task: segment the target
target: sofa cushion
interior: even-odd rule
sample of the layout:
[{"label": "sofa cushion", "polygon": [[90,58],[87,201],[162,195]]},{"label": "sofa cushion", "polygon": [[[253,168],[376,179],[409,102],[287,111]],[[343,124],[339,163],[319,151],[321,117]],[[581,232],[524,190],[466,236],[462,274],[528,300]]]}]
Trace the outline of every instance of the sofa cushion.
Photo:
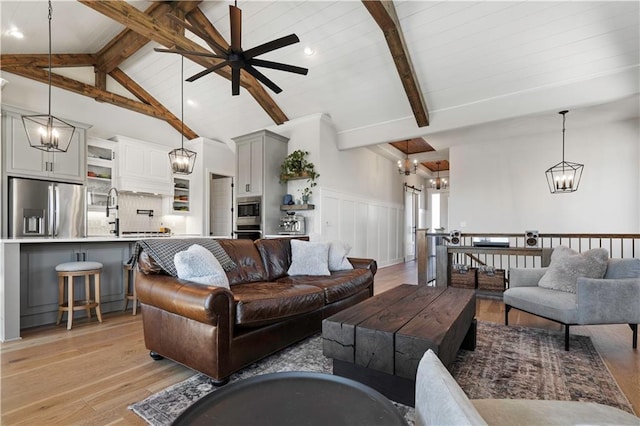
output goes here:
[{"label": "sofa cushion", "polygon": [[264,281],[268,280],[268,276],[260,255],[253,241],[246,239],[222,239],[217,241],[238,267],[226,272],[231,286],[242,283]]},{"label": "sofa cushion", "polygon": [[291,240],[291,264],[288,270],[288,275],[294,276],[299,275],[329,276],[330,272],[328,268],[328,263],[329,243],[300,241],[298,240]]},{"label": "sofa cushion", "polygon": [[186,250],[176,253],[174,257],[174,262],[177,272],[178,278],[183,279],[201,284],[229,288],[229,282],[225,272],[222,266],[211,251],[197,244],[193,244]]},{"label": "sofa cushion", "polygon": [[636,278],[640,278],[640,258],[629,258],[623,259],[617,258],[615,259],[609,259],[606,272],[604,278],[607,279],[617,279]]},{"label": "sofa cushion", "polygon": [[429,348],[420,361],[417,372],[415,402],[415,426],[432,425],[487,425],[487,423],[481,416],[472,403],[433,351]]},{"label": "sofa cushion", "polygon": [[578,425],[582,424],[597,425],[638,425],[640,421],[637,417],[620,409],[613,407],[591,402],[547,400],[498,399],[478,399],[471,402],[488,424],[495,425],[533,425],[537,424],[544,425]]},{"label": "sofa cushion", "polygon": [[268,276],[268,281],[273,281],[286,275],[291,263],[291,245],[289,239],[259,239],[254,242],[260,254]]},{"label": "sofa cushion", "polygon": [[507,289],[503,294],[503,300],[505,304],[531,313],[568,324],[577,324],[577,311],[576,294],[539,287],[516,287]]},{"label": "sofa cushion", "polygon": [[557,246],[554,250],[551,256],[551,261],[547,271],[542,277],[538,284],[540,287],[563,291],[565,292],[576,293],[577,277],[583,277],[600,279],[604,277],[607,268],[608,254],[607,250],[601,248],[589,250],[585,252],[578,253],[570,248],[563,246]]},{"label": "sofa cushion", "polygon": [[368,287],[371,283],[373,278],[371,272],[366,269],[354,269],[342,271],[331,272],[330,276],[309,276],[305,275],[299,276],[289,276],[278,279],[278,282],[296,284],[302,284],[314,286],[323,289],[324,295],[325,303],[329,304],[349,297]]},{"label": "sofa cushion", "polygon": [[303,284],[276,282],[256,282],[233,285],[232,290],[236,304],[236,324],[242,326],[259,326],[277,322],[283,319],[306,313],[311,312],[324,306],[324,297],[322,289],[317,287]]}]

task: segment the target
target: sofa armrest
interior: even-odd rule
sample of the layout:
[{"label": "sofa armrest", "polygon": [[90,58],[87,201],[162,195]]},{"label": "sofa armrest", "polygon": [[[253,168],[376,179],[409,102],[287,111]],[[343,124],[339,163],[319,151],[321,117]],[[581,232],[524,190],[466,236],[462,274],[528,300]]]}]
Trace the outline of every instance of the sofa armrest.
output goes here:
[{"label": "sofa armrest", "polygon": [[375,275],[377,271],[377,262],[373,259],[359,258],[355,258],[349,257],[347,258],[354,268],[355,269],[367,269],[371,270],[372,274]]},{"label": "sofa armrest", "polygon": [[539,281],[544,274],[548,268],[509,268],[509,288],[520,287],[536,287]]},{"label": "sofa armrest", "polygon": [[640,279],[636,278],[618,279],[594,279],[582,277],[578,278],[576,290],[579,324],[616,324],[625,323],[636,324],[640,323]]},{"label": "sofa armrest", "polygon": [[147,275],[140,272],[135,275],[135,284],[137,296],[143,304],[150,305],[174,314],[186,317],[202,323],[217,326],[221,317],[225,317],[229,320],[222,322],[233,324],[233,294],[226,288],[207,286],[164,275]]}]

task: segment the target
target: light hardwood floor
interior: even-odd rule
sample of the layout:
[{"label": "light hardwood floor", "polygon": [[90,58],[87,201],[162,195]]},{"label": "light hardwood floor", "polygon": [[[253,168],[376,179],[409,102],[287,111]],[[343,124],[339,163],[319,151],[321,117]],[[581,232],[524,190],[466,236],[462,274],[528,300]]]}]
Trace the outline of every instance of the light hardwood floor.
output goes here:
[{"label": "light hardwood floor", "polygon": [[[195,372],[168,360],[152,361],[144,346],[141,317],[128,313],[114,313],[105,315],[103,324],[82,320],[74,323],[74,328],[69,332],[63,327],[50,326],[23,331],[23,340],[1,344],[0,401],[1,425],[46,425],[57,424],[124,425],[145,425],[144,421],[127,409],[128,405],[189,377]],[[640,413],[640,353],[631,348],[631,332],[628,326],[614,326],[574,327],[571,332],[590,336],[623,391],[632,403],[636,412]],[[380,269],[376,277],[375,293],[379,293],[402,283],[418,283],[415,262],[409,262]],[[503,304],[497,300],[478,299],[477,319],[502,323],[504,314]],[[561,330],[558,325],[526,314],[512,311],[511,323]]]}]

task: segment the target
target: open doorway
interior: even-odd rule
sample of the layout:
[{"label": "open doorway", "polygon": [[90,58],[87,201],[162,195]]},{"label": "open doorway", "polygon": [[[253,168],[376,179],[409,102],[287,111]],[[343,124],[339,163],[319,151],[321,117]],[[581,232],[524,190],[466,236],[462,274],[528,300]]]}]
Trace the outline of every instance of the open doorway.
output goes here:
[{"label": "open doorway", "polygon": [[233,178],[229,176],[218,175],[210,172],[208,181],[209,183],[209,235],[217,237],[228,238],[233,237]]},{"label": "open doorway", "polygon": [[404,236],[405,248],[404,261],[407,262],[415,259],[416,253],[416,230],[418,223],[418,217],[420,202],[420,194],[421,190],[406,184],[404,186],[404,203],[405,219]]}]

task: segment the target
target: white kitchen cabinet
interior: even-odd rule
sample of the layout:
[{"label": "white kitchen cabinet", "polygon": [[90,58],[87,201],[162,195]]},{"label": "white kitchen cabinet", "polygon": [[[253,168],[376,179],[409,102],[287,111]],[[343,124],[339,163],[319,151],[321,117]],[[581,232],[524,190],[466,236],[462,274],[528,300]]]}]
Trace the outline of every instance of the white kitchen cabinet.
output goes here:
[{"label": "white kitchen cabinet", "polygon": [[121,136],[116,136],[109,139],[118,142],[116,160],[117,158],[117,170],[116,187],[122,191],[130,191],[173,196],[173,185],[171,169],[168,156],[169,148],[160,146],[156,144]]},{"label": "white kitchen cabinet", "polygon": [[262,138],[252,138],[244,142],[237,142],[237,161],[238,181],[237,192],[238,196],[257,196],[262,195],[263,159],[263,142]]},{"label": "white kitchen cabinet", "polygon": [[107,198],[109,190],[114,186],[113,181],[117,174],[116,169],[115,152],[116,142],[90,137],[87,141],[87,201],[88,209],[102,211],[107,205]]},{"label": "white kitchen cabinet", "polygon": [[2,114],[2,145],[4,149],[5,167],[7,175],[77,183],[84,183],[86,171],[85,149],[86,145],[86,129],[78,126],[74,123],[76,127],[72,140],[67,151],[60,153],[41,151],[30,146],[22,120],[22,115],[32,113],[8,107],[3,107]]},{"label": "white kitchen cabinet", "polygon": [[287,187],[279,183],[280,169],[281,164],[287,154],[288,138],[266,130],[261,130],[232,139],[236,142],[236,154],[237,163],[236,174],[237,178],[236,193],[237,198],[249,196],[261,196],[261,228],[263,235],[272,234],[277,234],[279,230],[280,206]]}]

